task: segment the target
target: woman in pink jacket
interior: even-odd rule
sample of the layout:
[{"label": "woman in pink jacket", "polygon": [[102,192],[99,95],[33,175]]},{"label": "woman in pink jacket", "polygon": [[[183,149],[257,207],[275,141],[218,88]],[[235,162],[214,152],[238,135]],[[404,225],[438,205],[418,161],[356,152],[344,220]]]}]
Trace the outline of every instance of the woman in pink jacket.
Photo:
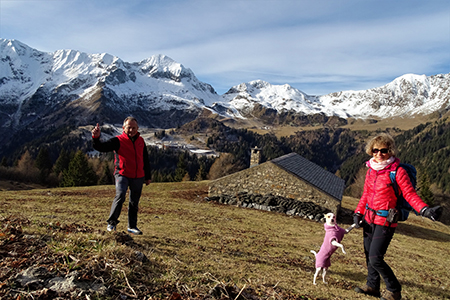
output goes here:
[{"label": "woman in pink jacket", "polygon": [[386,290],[381,300],[401,300],[401,286],[392,270],[384,260],[384,256],[396,229],[397,223],[387,221],[386,212],[396,207],[397,198],[390,177],[390,171],[397,171],[396,180],[399,190],[414,209],[422,215],[433,220],[437,220],[442,210],[440,207],[430,208],[420,198],[413,187],[406,171],[399,166],[400,160],[395,157],[396,153],[394,139],[388,134],[380,134],[372,139],[366,146],[366,153],[373,157],[366,164],[368,168],[366,175],[363,194],[357,206],[354,216],[354,222],[358,227],[363,226],[364,249],[368,271],[367,281],[364,286],[355,288],[356,292],[379,297],[381,276],[385,282]]}]

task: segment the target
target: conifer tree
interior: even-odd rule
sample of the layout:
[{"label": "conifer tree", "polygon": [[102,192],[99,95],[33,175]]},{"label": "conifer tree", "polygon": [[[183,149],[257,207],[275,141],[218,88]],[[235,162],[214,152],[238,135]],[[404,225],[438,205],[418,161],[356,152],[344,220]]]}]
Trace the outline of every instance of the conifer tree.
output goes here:
[{"label": "conifer tree", "polygon": [[35,166],[40,170],[50,170],[52,167],[52,163],[50,157],[49,151],[47,147],[42,147],[39,152],[36,158],[35,162]]},{"label": "conifer tree", "polygon": [[60,173],[67,169],[68,169],[71,158],[71,156],[63,147],[60,152],[59,156],[55,163],[53,167],[53,171],[58,177],[60,174]]},{"label": "conifer tree", "polygon": [[195,179],[197,181],[201,181],[205,179],[206,178],[206,174],[204,164],[202,163],[201,162],[197,173]]},{"label": "conifer tree", "polygon": [[106,185],[114,183],[114,179],[113,178],[111,168],[110,170],[108,161],[104,161],[103,164],[103,171],[98,183],[98,184],[102,185]]},{"label": "conifer tree", "polygon": [[35,161],[35,165],[39,170],[39,181],[43,183],[46,183],[52,168],[52,162],[50,156],[49,151],[47,147],[42,147],[39,152],[37,156]]},{"label": "conifer tree", "polygon": [[70,162],[68,169],[63,172],[63,177],[61,185],[66,187],[83,186],[95,185],[98,179],[91,165],[90,165],[86,156],[81,150],[76,152],[74,158]]},{"label": "conifer tree", "polygon": [[431,206],[434,205],[434,195],[430,189],[430,183],[429,178],[426,172],[423,172],[422,176],[420,176],[419,188],[419,192],[420,196],[424,202]]},{"label": "conifer tree", "polygon": [[177,181],[182,181],[184,177],[187,172],[187,165],[185,159],[185,155],[184,153],[179,156],[179,160],[177,165],[177,169],[175,171],[175,175],[174,180]]},{"label": "conifer tree", "polygon": [[0,166],[4,167],[8,167],[8,161],[6,157],[4,156],[1,161]]}]

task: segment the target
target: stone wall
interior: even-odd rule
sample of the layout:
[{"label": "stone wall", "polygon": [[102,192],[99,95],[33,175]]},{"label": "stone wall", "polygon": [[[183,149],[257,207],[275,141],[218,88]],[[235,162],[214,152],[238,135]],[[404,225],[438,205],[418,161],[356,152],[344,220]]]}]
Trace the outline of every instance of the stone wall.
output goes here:
[{"label": "stone wall", "polygon": [[340,208],[340,200],[336,199],[321,191],[294,175],[286,171],[269,161],[259,165],[212,181],[209,186],[209,197],[226,195],[233,196],[242,193],[265,195],[273,195],[280,196],[304,202],[312,202],[327,209],[337,215]]},{"label": "stone wall", "polygon": [[291,216],[297,216],[316,221],[325,222],[324,214],[329,212],[329,210],[311,202],[304,202],[280,196],[275,196],[270,194],[266,195],[254,194],[250,194],[242,192],[234,196],[226,195],[207,197],[204,199],[207,201],[213,201],[224,204],[247,208],[284,213]]}]

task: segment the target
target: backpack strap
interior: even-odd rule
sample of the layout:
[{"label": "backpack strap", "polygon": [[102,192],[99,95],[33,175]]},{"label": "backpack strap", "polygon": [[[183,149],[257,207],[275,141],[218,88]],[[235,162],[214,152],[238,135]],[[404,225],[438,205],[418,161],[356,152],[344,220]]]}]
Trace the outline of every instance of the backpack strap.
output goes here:
[{"label": "backpack strap", "polygon": [[391,171],[390,174],[390,178],[392,185],[393,188],[396,196],[398,198],[400,194],[399,192],[398,185],[396,181],[396,175],[397,171],[400,166],[398,166],[395,171]]}]

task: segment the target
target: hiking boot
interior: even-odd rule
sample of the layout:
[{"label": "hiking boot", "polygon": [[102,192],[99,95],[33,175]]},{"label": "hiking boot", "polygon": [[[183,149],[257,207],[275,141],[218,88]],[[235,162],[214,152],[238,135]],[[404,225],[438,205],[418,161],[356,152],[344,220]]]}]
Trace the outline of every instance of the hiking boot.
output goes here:
[{"label": "hiking boot", "polygon": [[399,300],[403,297],[401,297],[401,292],[393,292],[386,290],[383,294],[383,296],[379,299],[382,300]]},{"label": "hiking boot", "polygon": [[128,228],[128,232],[135,235],[141,235],[143,234],[137,227],[135,228]]},{"label": "hiking boot", "polygon": [[108,224],[107,227],[107,231],[110,232],[117,230],[116,229],[116,225],[110,224]]},{"label": "hiking boot", "polygon": [[380,297],[380,293],[379,289],[376,289],[371,287],[366,284],[364,286],[360,287],[356,287],[354,290],[355,292],[373,296],[376,297]]}]

